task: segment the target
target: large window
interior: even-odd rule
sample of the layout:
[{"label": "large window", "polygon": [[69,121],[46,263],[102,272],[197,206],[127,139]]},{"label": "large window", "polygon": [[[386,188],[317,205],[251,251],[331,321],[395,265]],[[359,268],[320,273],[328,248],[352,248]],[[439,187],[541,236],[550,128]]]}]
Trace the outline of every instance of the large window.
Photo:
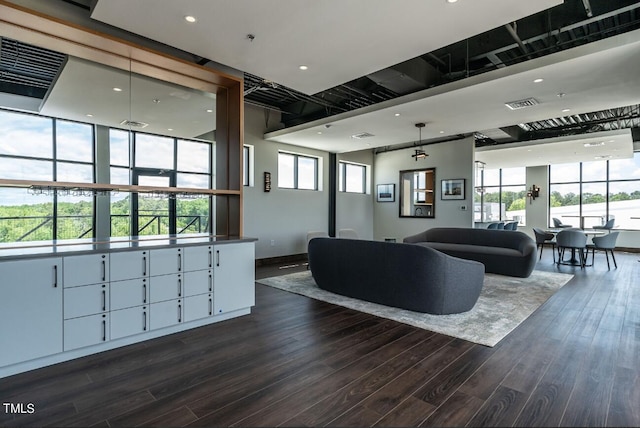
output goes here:
[{"label": "large window", "polygon": [[356,193],[366,193],[366,180],[367,178],[366,173],[367,169],[365,165],[363,165],[341,161],[339,164],[339,186],[338,190],[341,192]]},{"label": "large window", "polygon": [[475,222],[508,221],[518,221],[519,225],[526,225],[526,168],[522,167],[517,168],[493,169],[483,170],[480,177],[481,183],[476,189],[480,191],[475,201],[474,218]]},{"label": "large window", "polygon": [[631,217],[637,217],[640,210],[640,153],[636,152],[633,158],[553,165],[549,166],[550,188],[550,218],[557,217],[564,223],[587,228],[605,223],[609,219],[615,219],[615,226],[624,229],[640,229],[640,220]]},{"label": "large window", "polygon": [[318,158],[284,152],[279,152],[278,157],[278,187],[282,188],[308,190],[318,190]]},{"label": "large window", "polygon": [[[6,179],[90,183],[94,183],[94,134],[92,125],[0,109],[0,177]],[[51,189],[35,188],[27,192],[23,189],[0,188],[0,242],[11,242],[58,239],[70,239],[93,236],[94,222],[93,195],[77,191],[60,192]]]}]

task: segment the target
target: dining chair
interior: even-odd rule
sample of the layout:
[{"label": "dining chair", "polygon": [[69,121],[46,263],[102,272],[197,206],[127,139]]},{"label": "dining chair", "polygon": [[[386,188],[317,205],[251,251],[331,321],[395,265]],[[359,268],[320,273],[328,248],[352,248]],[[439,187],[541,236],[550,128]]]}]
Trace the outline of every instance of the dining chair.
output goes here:
[{"label": "dining chair", "polygon": [[610,219],[603,225],[597,225],[592,227],[593,229],[598,230],[607,230],[610,234],[612,229],[614,228],[615,220],[613,217],[612,219]]},{"label": "dining chair", "polygon": [[554,264],[556,262],[555,255],[556,247],[556,243],[554,240],[555,236],[552,232],[547,232],[539,228],[534,227],[533,230],[535,237],[536,243],[539,250],[539,260],[541,259],[542,251],[543,253],[544,244],[547,243],[551,244],[552,248],[553,260]]},{"label": "dining chair", "polygon": [[490,223],[487,227],[487,229],[498,229],[498,223],[496,222],[492,222],[494,223]]},{"label": "dining chair", "polygon": [[602,236],[597,236],[592,238],[592,244],[587,245],[587,254],[590,249],[591,250],[592,256],[591,266],[594,264],[595,250],[604,251],[606,256],[608,269],[610,270],[609,256],[607,255],[610,253],[614,263],[615,268],[617,268],[617,265],[614,253],[616,242],[619,232],[616,231]]},{"label": "dining chair", "polygon": [[559,228],[567,228],[574,227],[571,225],[562,223],[560,219],[553,217],[555,218],[552,218],[554,225],[554,227]]},{"label": "dining chair", "polygon": [[[557,264],[566,264],[573,265],[580,264],[581,269],[585,267],[586,261],[586,248],[587,236],[583,231],[576,229],[564,229],[556,234],[556,242],[558,253],[558,257]],[[567,261],[564,260],[565,249],[570,249],[572,256],[571,260]],[[574,259],[576,252],[578,252],[579,260]]]}]

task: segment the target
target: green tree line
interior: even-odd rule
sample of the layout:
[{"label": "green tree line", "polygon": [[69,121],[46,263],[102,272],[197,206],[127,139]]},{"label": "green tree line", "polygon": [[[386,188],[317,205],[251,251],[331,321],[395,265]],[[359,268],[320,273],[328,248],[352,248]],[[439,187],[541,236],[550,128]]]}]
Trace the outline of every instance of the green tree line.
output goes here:
[{"label": "green tree line", "polygon": [[[53,202],[6,206],[0,206],[0,242],[8,242],[46,240],[54,239],[53,234]],[[76,202],[58,202],[57,206],[58,224],[58,235],[56,239],[75,239],[81,237],[89,238],[93,236],[93,202],[86,201]],[[187,228],[183,233],[205,232],[208,226],[207,221],[209,210],[209,202],[207,197],[197,199],[180,199],[176,200],[177,214],[177,231]],[[167,199],[139,198],[139,209],[141,213],[140,226],[153,219],[153,222],[139,234],[156,234],[158,230],[157,224],[159,220],[161,233],[168,233],[167,203]],[[130,236],[130,196],[111,203],[111,236]],[[188,224],[197,216],[205,216],[200,219],[200,223]],[[154,219],[156,215],[160,217]]]},{"label": "green tree line", "polygon": [[[507,207],[507,211],[511,211],[524,210],[527,202],[526,191],[513,192],[509,191],[502,192],[502,202]],[[580,204],[580,195],[570,192],[564,195],[559,192],[555,191],[551,193],[550,202],[551,207],[557,207],[575,205]],[[631,193],[621,192],[610,195],[609,202],[617,201],[632,200],[640,199],[640,191],[635,191]],[[604,203],[606,199],[605,195],[594,193],[582,193],[582,204]],[[500,192],[493,192],[484,194],[484,201],[487,203],[493,202],[497,203],[500,202]]]}]

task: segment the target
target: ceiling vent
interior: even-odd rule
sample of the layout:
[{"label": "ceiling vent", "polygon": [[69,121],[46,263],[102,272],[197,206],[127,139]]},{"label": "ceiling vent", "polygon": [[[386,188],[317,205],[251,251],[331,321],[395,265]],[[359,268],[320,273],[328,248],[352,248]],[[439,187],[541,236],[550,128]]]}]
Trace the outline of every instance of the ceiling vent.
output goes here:
[{"label": "ceiling vent", "polygon": [[127,126],[133,128],[144,128],[148,126],[148,123],[141,122],[129,120],[124,119],[126,120],[121,121],[119,125]]},{"label": "ceiling vent", "polygon": [[357,139],[362,139],[367,138],[375,136],[374,135],[367,132],[363,132],[361,133],[355,134],[350,137]]},{"label": "ceiling vent", "polygon": [[533,106],[539,104],[537,100],[533,98],[528,98],[522,100],[514,101],[505,103],[506,106],[512,110],[516,110],[525,108]]}]

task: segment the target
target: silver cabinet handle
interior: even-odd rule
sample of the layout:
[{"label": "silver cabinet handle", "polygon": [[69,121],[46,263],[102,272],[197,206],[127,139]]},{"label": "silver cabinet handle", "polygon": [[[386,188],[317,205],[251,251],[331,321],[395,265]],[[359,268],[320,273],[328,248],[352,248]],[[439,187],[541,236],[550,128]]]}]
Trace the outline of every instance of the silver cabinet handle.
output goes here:
[{"label": "silver cabinet handle", "polygon": [[57,288],[58,284],[58,269],[57,265],[55,265],[53,266],[54,278],[53,287],[56,288]]}]

